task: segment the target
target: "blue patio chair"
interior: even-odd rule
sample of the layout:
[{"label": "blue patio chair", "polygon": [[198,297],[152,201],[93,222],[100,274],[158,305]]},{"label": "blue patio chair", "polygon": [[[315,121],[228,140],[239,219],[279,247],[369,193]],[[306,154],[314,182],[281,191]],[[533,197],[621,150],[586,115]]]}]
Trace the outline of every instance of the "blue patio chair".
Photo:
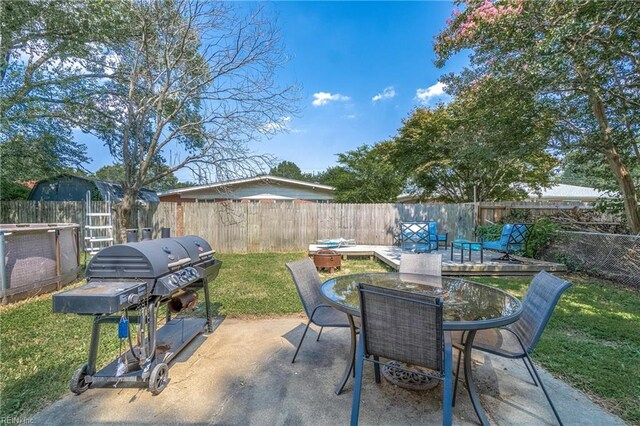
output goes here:
[{"label": "blue patio chair", "polygon": [[436,242],[439,246],[441,242],[444,242],[444,247],[446,248],[448,244],[448,233],[440,234],[438,234],[437,226],[437,222],[435,221],[429,221],[429,232],[431,240]]},{"label": "blue patio chair", "polygon": [[493,250],[504,253],[504,255],[500,257],[491,260],[512,262],[513,263],[521,263],[521,261],[510,256],[511,253],[526,249],[526,245],[532,229],[533,225],[521,223],[517,223],[513,224],[505,224],[503,227],[500,239],[496,241],[482,241],[482,248]]},{"label": "blue patio chair", "polygon": [[430,233],[431,228],[428,222],[402,222],[400,225],[400,233],[399,237],[400,243],[400,247],[404,250],[409,250],[418,253],[428,252],[438,249],[438,243],[435,236]]},{"label": "blue patio chair", "polygon": [[[375,366],[384,365],[381,358],[394,360],[414,366],[427,368],[430,372],[394,366],[408,372],[426,376],[443,382],[443,425],[451,425],[452,421],[453,374],[451,333],[443,330],[443,299],[421,294],[409,293],[402,291],[383,288],[360,283],[358,287],[359,291],[361,311],[361,331],[357,349],[354,388],[350,426],[358,425],[364,360],[373,362]],[[381,379],[376,368],[376,383]]]}]

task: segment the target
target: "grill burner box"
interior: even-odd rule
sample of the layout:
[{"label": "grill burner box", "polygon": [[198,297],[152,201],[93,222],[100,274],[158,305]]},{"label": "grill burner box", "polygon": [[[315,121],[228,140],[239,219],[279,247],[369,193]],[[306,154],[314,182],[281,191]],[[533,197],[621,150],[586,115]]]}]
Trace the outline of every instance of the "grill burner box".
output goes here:
[{"label": "grill burner box", "polygon": [[[204,331],[212,332],[212,323],[208,283],[216,278],[222,263],[213,257],[214,251],[204,239],[196,236],[175,237],[109,246],[103,249],[93,257],[86,270],[87,285],[53,295],[53,311],[57,313],[71,313],[94,316],[88,362],[77,370],[71,381],[70,388],[76,394],[82,393],[94,384],[109,382],[140,382],[146,384],[154,395],[160,393],[168,383],[168,364],[191,340]],[[100,326],[105,323],[118,323],[122,339],[127,342],[129,349],[126,353],[101,370],[96,372],[96,363],[100,332]],[[198,288],[204,290],[206,318],[170,317],[177,307],[196,305]],[[172,309],[167,309],[166,323],[158,329],[158,307],[171,301]]]}]

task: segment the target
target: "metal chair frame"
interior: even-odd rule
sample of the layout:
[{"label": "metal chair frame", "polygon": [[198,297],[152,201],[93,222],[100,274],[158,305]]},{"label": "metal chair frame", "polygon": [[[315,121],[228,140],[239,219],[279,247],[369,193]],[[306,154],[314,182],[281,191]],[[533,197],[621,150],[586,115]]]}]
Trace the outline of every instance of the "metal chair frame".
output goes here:
[{"label": "metal chair frame", "polygon": [[[315,341],[319,341],[324,327],[350,328],[350,326],[347,315],[324,303],[318,303],[321,299],[320,292],[320,288],[321,282],[314,263],[309,257],[303,260],[287,263],[286,266],[290,272],[308,318],[306,326],[302,336],[297,346],[291,362],[294,363],[311,323],[321,328]],[[319,323],[315,317],[319,309],[330,309],[344,315],[344,323],[338,322]],[[311,290],[315,300],[308,300],[301,289],[301,285],[306,285],[308,290]],[[310,278],[315,282],[307,283],[300,282],[306,277],[299,276],[302,274],[309,274],[306,278]]]},{"label": "metal chair frame", "polygon": [[[561,296],[571,285],[571,283],[546,272],[542,271],[535,276],[524,299],[524,309],[534,309],[527,302],[527,296],[530,290],[534,292],[538,283],[543,280],[551,280],[557,283],[553,299],[548,302],[547,309],[543,317],[537,318],[536,331],[533,335],[529,335],[527,339],[518,332],[518,323],[523,320],[524,314],[518,321],[505,327],[501,327],[500,330],[511,333],[517,340],[523,353],[517,354],[512,354],[485,346],[481,345],[473,345],[471,348],[509,359],[522,359],[525,366],[535,386],[541,388],[559,424],[563,424],[557,411],[529,355],[532,353],[544,330]],[[454,385],[453,402],[455,406],[455,398],[459,374],[460,364],[465,343],[465,331],[462,335],[460,343],[453,346],[460,351],[460,356],[458,357],[456,371],[456,380]],[[530,327],[525,327],[525,329],[530,329]]]},{"label": "metal chair frame", "polygon": [[403,249],[411,250],[417,253],[427,252],[427,253],[438,249],[438,244],[437,237],[431,233],[429,222],[402,222],[400,225],[400,235],[399,233],[400,247]]},{"label": "metal chair frame", "polygon": [[[504,226],[511,225],[511,229],[506,243],[503,250],[498,250],[503,253],[503,256],[491,259],[494,261],[503,261],[513,263],[522,263],[522,261],[511,256],[512,252],[520,248],[524,248],[525,251],[534,225],[526,223],[514,223],[512,224],[506,224]],[[517,246],[517,248],[513,248],[513,246]]]},{"label": "metal chair frame", "polygon": [[436,347],[434,351],[438,351],[437,361],[439,374],[430,374],[402,367],[398,368],[444,382],[443,395],[443,425],[451,425],[452,421],[452,348],[450,332],[443,332],[442,320],[443,300],[439,298],[428,298],[423,296],[421,300],[410,296],[415,296],[403,291],[384,289],[379,289],[374,286],[358,284],[359,290],[362,322],[356,356],[355,379],[351,419],[351,426],[358,425],[364,360],[374,363],[376,384],[380,382],[380,365],[387,365],[378,359],[382,354],[369,353],[367,335],[367,305],[365,301],[367,293],[373,294],[401,301],[409,306],[413,304],[418,305],[425,305],[435,307],[436,329]]}]

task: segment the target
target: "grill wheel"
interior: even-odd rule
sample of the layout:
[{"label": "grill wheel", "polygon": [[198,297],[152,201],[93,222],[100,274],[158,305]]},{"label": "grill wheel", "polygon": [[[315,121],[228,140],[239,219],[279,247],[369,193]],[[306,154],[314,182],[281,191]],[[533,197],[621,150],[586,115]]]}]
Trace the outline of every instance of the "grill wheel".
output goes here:
[{"label": "grill wheel", "polygon": [[76,370],[70,382],[70,390],[74,393],[78,395],[82,393],[88,389],[90,385],[89,383],[85,382],[85,378],[87,374],[88,367],[86,363],[83,366]]},{"label": "grill wheel", "polygon": [[149,390],[153,395],[157,395],[163,391],[166,387],[168,383],[168,365],[165,363],[158,363],[153,369],[150,376],[149,383]]}]

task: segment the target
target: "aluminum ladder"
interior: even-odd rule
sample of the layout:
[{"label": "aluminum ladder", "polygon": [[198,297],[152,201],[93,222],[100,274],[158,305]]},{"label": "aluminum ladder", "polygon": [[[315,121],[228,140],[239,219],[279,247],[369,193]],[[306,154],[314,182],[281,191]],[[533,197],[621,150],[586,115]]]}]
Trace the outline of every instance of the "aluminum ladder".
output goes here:
[{"label": "aluminum ladder", "polygon": [[87,191],[86,196],[86,216],[85,235],[84,239],[85,243],[85,251],[87,255],[92,256],[99,252],[103,248],[112,245],[114,240],[113,233],[111,196],[107,192],[104,204],[106,210],[101,212],[96,212],[92,210],[92,200],[91,191]]}]

